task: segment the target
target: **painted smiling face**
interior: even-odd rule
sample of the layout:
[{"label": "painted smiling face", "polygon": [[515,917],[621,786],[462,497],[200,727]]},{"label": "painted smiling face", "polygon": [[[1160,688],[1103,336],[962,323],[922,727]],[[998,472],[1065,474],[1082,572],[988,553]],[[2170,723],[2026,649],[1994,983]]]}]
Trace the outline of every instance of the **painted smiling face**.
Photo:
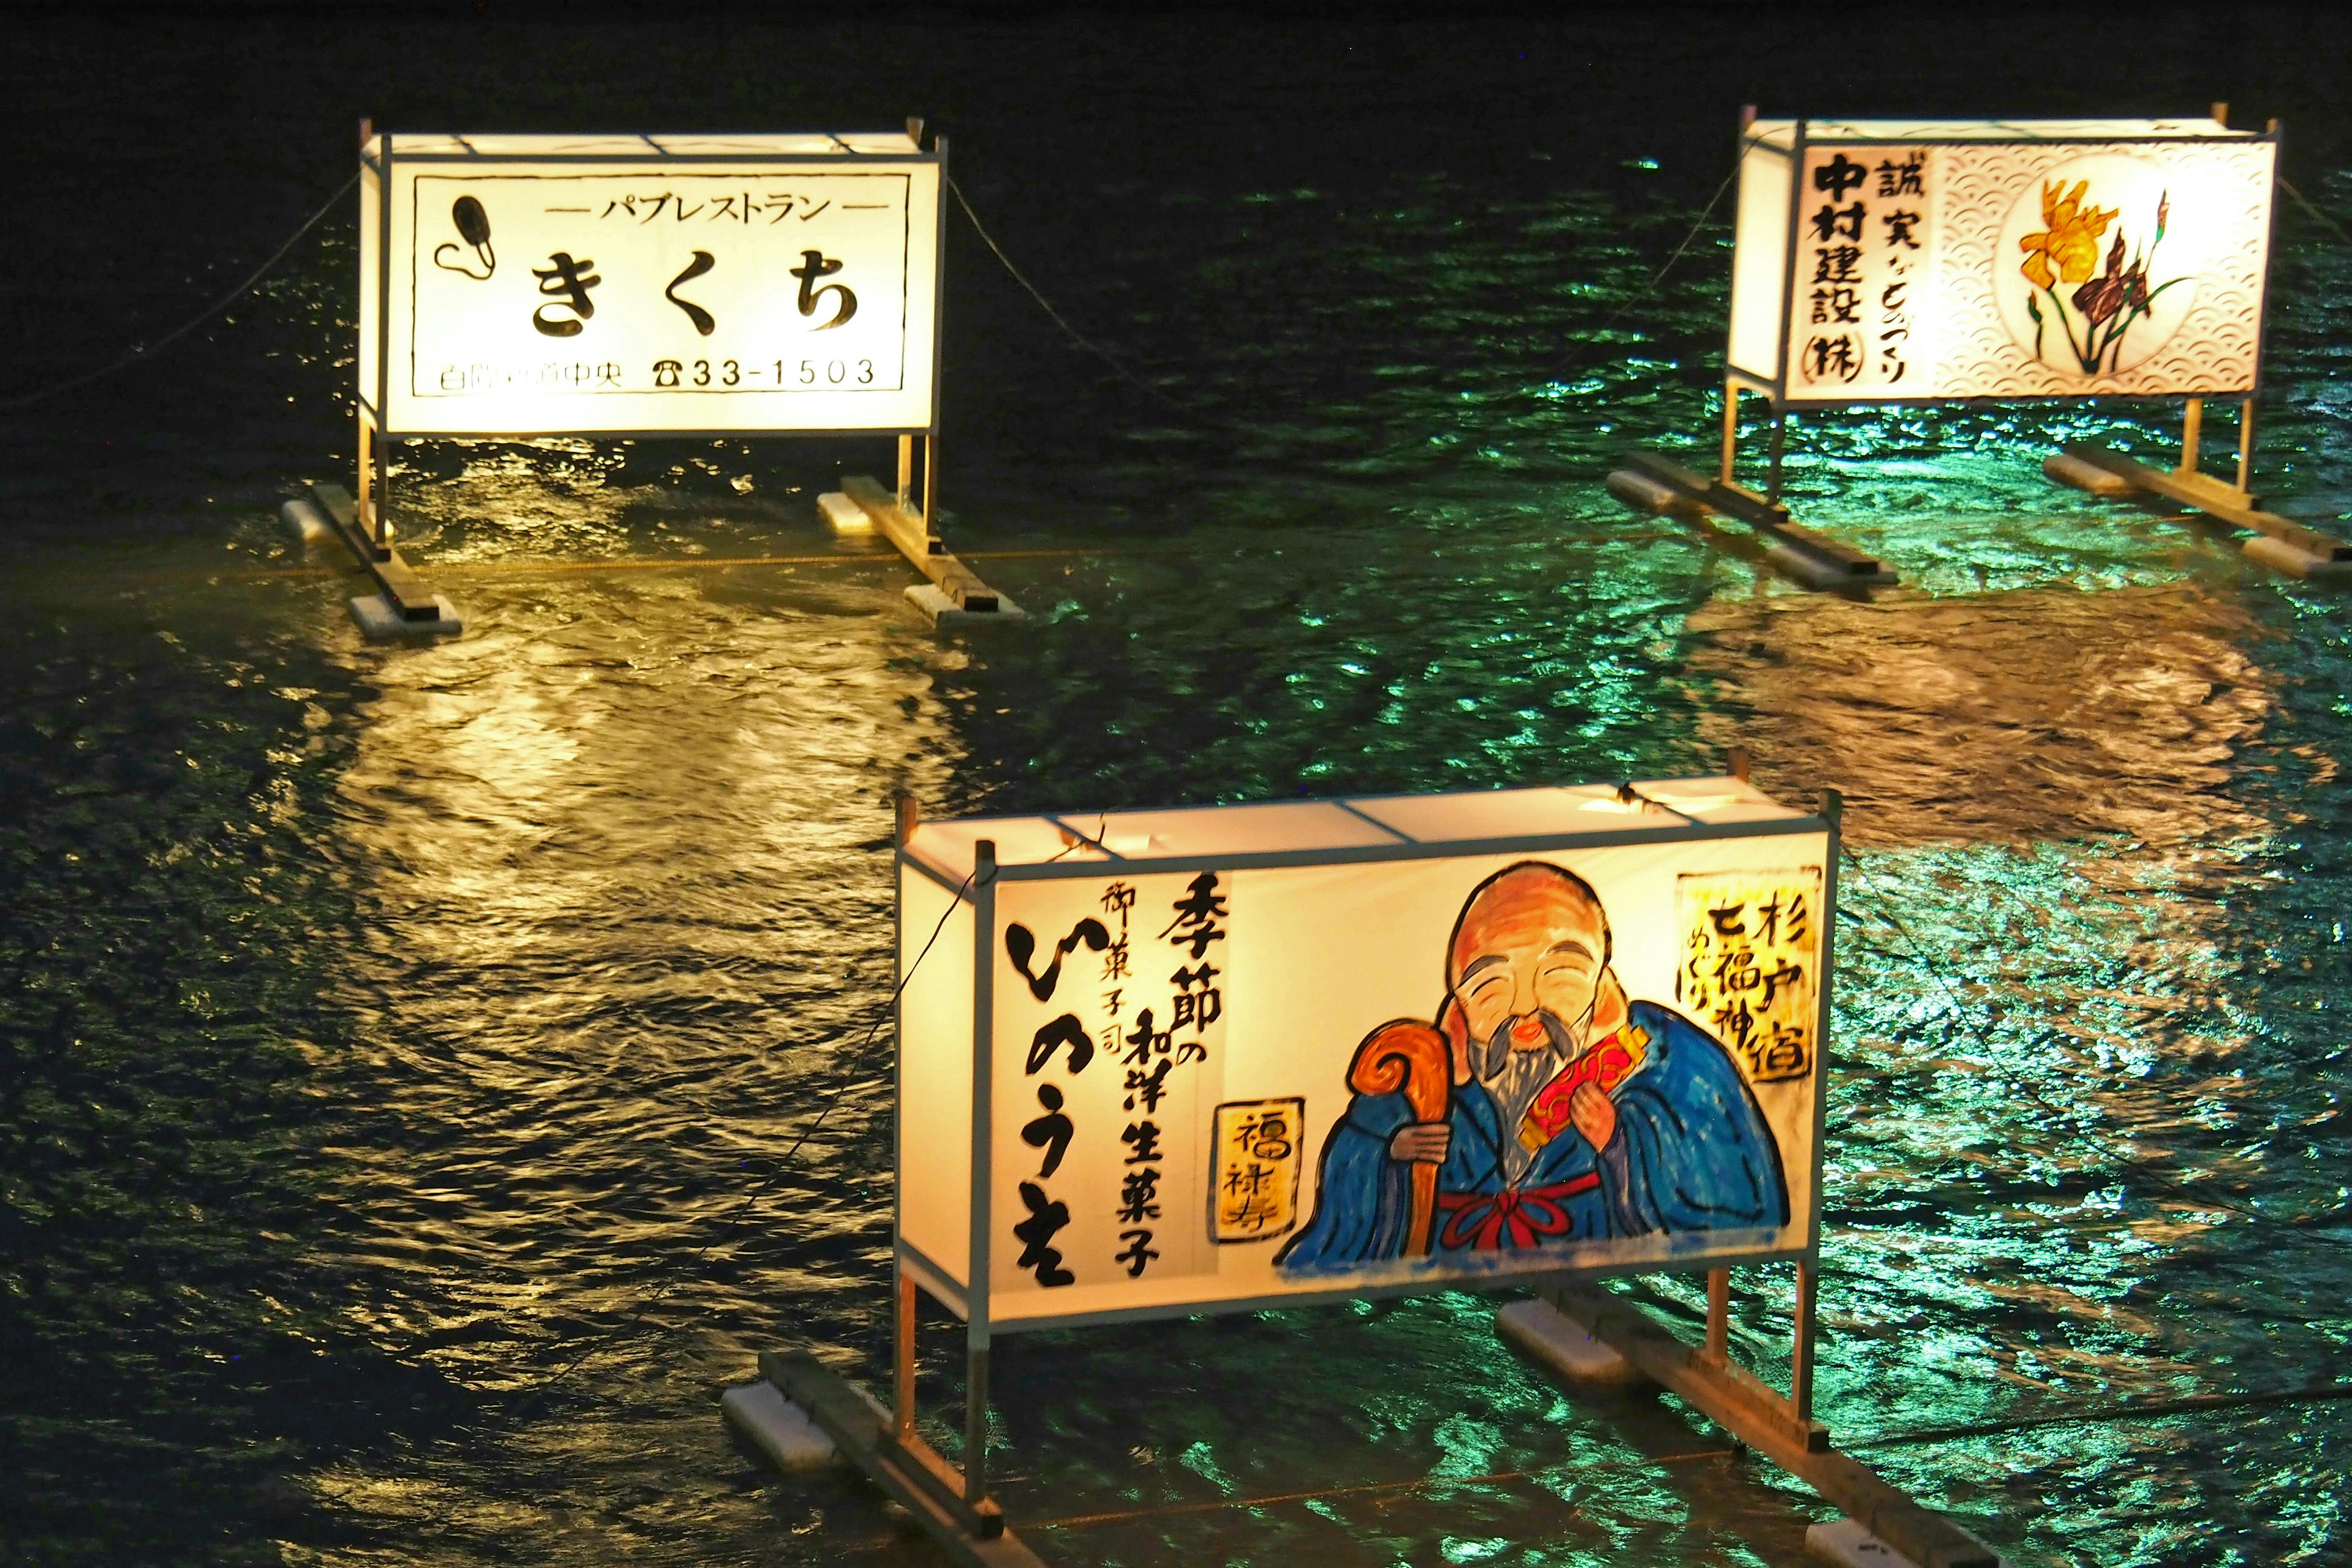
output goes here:
[{"label": "painted smiling face", "polygon": [[1598,899],[1582,880],[1552,866],[1531,864],[1513,868],[1482,887],[1463,912],[1449,957],[1449,981],[1472,1039],[1481,1046],[1480,1077],[1492,1076],[1510,1053],[1554,1049],[1571,1056],[1584,1045],[1610,956],[1610,930]]}]

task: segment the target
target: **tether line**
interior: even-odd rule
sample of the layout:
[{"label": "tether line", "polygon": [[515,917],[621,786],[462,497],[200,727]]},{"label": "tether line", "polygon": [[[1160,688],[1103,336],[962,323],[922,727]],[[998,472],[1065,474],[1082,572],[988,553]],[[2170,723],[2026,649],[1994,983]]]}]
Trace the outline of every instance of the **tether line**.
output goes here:
[{"label": "tether line", "polygon": [[1099,359],[1118,376],[1153,398],[1192,417],[1202,417],[1200,412],[1182,404],[1130,371],[1120,360],[1077,331],[1026,277],[988,232],[953,176],[946,176],[948,187],[976,234],[1009,273],[1075,345]]},{"label": "tether line", "polygon": [[287,254],[359,183],[360,174],[356,172],[253,272],[209,307],[152,343],[133,346],[110,363],[49,388],[0,401],[0,410],[14,411],[84,386],[154,355],[227,308],[269,273]]},{"label": "tether line", "polygon": [[[521,1393],[523,1400],[535,1398],[560,1383],[593,1357],[635,1332],[650,1312],[686,1281],[687,1270],[702,1262],[722,1242],[732,1239],[733,1231],[771,1187],[792,1168],[792,1163],[810,1137],[822,1128],[856,1079],[845,1076],[835,1088],[815,1116],[777,1162],[768,1176],[757,1185],[719,1223],[721,1234],[697,1250],[663,1287],[644,1300],[628,1321],[592,1342],[571,1359]],[[977,868],[964,879],[914,961],[899,978],[889,998],[893,1009],[978,875]],[[870,1049],[883,1021],[891,1015],[887,1009],[878,1015],[854,1056],[862,1059]]]}]

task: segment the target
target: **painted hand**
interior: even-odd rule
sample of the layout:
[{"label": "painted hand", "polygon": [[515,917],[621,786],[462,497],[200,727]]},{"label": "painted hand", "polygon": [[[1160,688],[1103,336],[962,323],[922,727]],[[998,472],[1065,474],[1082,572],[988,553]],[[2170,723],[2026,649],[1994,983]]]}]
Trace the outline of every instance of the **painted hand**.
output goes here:
[{"label": "painted hand", "polygon": [[1438,1163],[1444,1161],[1450,1146],[1451,1128],[1446,1122],[1409,1123],[1391,1135],[1389,1145],[1390,1157],[1397,1162]]},{"label": "painted hand", "polygon": [[1587,1081],[1576,1089],[1570,1100],[1570,1121],[1595,1151],[1604,1148],[1616,1134],[1618,1119],[1613,1100],[1595,1084]]}]

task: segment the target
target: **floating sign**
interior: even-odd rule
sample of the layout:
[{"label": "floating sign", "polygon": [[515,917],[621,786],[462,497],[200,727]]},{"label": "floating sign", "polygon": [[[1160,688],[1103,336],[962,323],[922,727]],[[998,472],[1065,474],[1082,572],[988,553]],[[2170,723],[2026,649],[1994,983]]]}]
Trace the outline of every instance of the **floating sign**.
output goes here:
[{"label": "floating sign", "polygon": [[720,137],[375,136],[362,162],[361,402],[389,436],[576,433],[922,432],[934,427],[941,162],[906,135]]},{"label": "floating sign", "polygon": [[900,849],[899,1258],[908,1274],[982,1327],[1007,1330],[1491,1282],[1531,1273],[1686,1268],[1810,1256],[1816,1241],[1824,1023],[1836,861],[1831,826],[1728,777],[1608,786],[924,824]]},{"label": "floating sign", "polygon": [[1728,361],[1732,375],[1788,406],[1969,399],[2249,394],[2258,384],[2277,140],[2201,121],[1923,122],[1756,121],[1742,142]]}]

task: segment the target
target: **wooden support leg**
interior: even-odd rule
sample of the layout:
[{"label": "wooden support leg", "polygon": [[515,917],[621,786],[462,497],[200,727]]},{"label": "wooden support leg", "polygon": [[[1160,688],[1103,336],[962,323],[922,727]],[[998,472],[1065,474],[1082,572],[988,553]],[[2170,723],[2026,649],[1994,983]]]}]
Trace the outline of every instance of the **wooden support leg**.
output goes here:
[{"label": "wooden support leg", "polygon": [[908,508],[912,487],[913,472],[913,437],[902,435],[898,439],[898,466],[897,503],[903,511]]},{"label": "wooden support leg", "polygon": [[1718,479],[1727,485],[1736,482],[1735,466],[1738,427],[1738,387],[1737,384],[1727,380],[1724,391],[1724,412]]},{"label": "wooden support leg", "polygon": [[2184,427],[2182,455],[2177,471],[2183,474],[2198,473],[2201,441],[2202,399],[2193,397],[2187,400],[2184,411]]},{"label": "wooden support leg", "polygon": [[1782,465],[1785,432],[1785,416],[1777,406],[1773,412],[1770,436],[1768,499],[1775,504],[1779,503],[1782,491]]},{"label": "wooden support leg", "polygon": [[2239,456],[2236,487],[2242,493],[2250,493],[2256,426],[2255,399],[2250,395],[2241,405]]},{"label": "wooden support leg", "polygon": [[1727,749],[1726,756],[1726,773],[1732,777],[1746,783],[1750,777],[1750,755],[1746,746],[1734,746]]},{"label": "wooden support leg", "polygon": [[990,1350],[984,1342],[968,1345],[964,1467],[964,1499],[975,1505],[986,1496],[986,1446]]},{"label": "wooden support leg", "polygon": [[372,426],[365,410],[358,412],[357,460],[355,481],[355,521],[362,535],[380,550],[383,542],[377,525],[373,468],[374,463]]},{"label": "wooden support leg", "polygon": [[1811,1420],[1812,1393],[1816,1329],[1815,1313],[1817,1281],[1814,1265],[1798,1264],[1794,1344],[1792,1357],[1790,1404],[1800,1423]]},{"label": "wooden support leg", "polygon": [[916,1382],[915,1355],[918,1300],[916,1283],[902,1274],[898,1282],[896,1321],[894,1425],[898,1440],[904,1445],[914,1437],[916,1412]]},{"label": "wooden support leg", "polygon": [[1707,1311],[1705,1355],[1719,1366],[1727,1363],[1727,1335],[1729,1270],[1725,1268],[1709,1269],[1707,1276]]},{"label": "wooden support leg", "polygon": [[937,503],[939,448],[939,437],[934,433],[927,433],[924,438],[924,449],[921,520],[928,533],[937,533],[939,526],[939,516]]}]

